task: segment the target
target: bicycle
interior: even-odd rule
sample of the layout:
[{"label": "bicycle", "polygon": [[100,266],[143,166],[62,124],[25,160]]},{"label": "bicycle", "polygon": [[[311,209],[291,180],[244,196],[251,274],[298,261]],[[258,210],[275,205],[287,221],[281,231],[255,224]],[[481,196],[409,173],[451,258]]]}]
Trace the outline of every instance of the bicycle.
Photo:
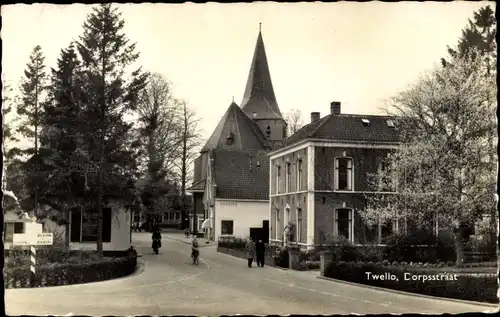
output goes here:
[{"label": "bicycle", "polygon": [[198,265],[199,263],[199,254],[196,250],[196,252],[193,252],[192,256],[193,264]]}]

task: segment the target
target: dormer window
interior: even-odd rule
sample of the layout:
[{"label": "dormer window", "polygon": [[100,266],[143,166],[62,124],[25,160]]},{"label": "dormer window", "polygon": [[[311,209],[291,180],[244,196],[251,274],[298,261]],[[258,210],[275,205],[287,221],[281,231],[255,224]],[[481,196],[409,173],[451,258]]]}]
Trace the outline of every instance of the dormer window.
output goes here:
[{"label": "dormer window", "polygon": [[362,119],[362,121],[363,125],[368,126],[370,125],[370,121],[367,119]]},{"label": "dormer window", "polygon": [[395,126],[395,122],[392,120],[387,120],[386,122],[388,127],[394,128]]},{"label": "dormer window", "polygon": [[226,141],[227,145],[232,145],[234,140],[234,134],[231,132],[230,132],[227,137]]},{"label": "dormer window", "polygon": [[257,112],[253,112],[253,117],[256,118],[257,116]]}]

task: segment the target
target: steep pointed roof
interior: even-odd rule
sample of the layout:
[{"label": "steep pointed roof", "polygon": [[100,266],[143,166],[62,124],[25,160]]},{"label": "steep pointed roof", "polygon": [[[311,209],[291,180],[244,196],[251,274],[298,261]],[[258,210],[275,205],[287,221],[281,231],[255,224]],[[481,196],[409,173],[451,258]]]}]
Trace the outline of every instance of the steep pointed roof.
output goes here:
[{"label": "steep pointed roof", "polygon": [[[255,122],[248,117],[236,103],[232,102],[228,109],[203,148],[202,152],[207,150],[216,149],[239,150],[263,150],[269,148],[268,142]],[[227,142],[229,137],[232,142]]]},{"label": "steep pointed roof", "polygon": [[283,118],[275,96],[270,74],[263,40],[260,28],[249,73],[241,107],[244,112],[252,119],[276,119]]}]

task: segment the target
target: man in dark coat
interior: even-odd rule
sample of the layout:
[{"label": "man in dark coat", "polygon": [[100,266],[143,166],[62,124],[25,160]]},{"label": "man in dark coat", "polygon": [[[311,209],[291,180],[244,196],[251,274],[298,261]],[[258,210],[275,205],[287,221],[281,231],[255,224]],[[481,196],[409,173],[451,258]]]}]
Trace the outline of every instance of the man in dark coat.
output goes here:
[{"label": "man in dark coat", "polygon": [[257,263],[258,267],[264,267],[265,251],[266,248],[264,243],[260,238],[256,244],[256,253]]}]

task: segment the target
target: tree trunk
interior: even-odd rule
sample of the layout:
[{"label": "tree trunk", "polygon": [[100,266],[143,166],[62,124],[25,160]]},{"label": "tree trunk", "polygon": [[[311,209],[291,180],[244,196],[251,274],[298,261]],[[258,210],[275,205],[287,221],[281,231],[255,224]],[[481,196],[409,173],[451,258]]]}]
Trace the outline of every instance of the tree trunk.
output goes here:
[{"label": "tree trunk", "polygon": [[[186,201],[185,197],[187,177],[187,163],[188,155],[187,151],[188,151],[187,147],[188,137],[188,126],[189,122],[188,122],[186,105],[184,105],[184,124],[182,152],[181,173],[181,197],[182,201],[181,218],[181,223],[185,223],[186,213]],[[195,226],[193,223],[193,232],[195,232]]]},{"label": "tree trunk", "polygon": [[456,261],[456,266],[461,266],[464,262],[464,256],[465,252],[464,247],[464,240],[463,233],[464,235],[463,228],[459,227],[460,228],[456,228],[454,233],[455,241]]},{"label": "tree trunk", "polygon": [[102,233],[103,231],[103,197],[104,193],[103,182],[104,177],[103,172],[104,148],[104,131],[101,136],[100,149],[99,172],[99,185],[98,204],[97,209],[98,207],[98,221],[97,244],[97,252],[102,255],[103,249]]},{"label": "tree trunk", "polygon": [[[106,93],[105,89],[106,83],[105,79],[106,61],[104,54],[103,53],[102,60],[101,81],[102,89],[101,114],[101,123],[99,149],[99,167],[98,165],[99,173],[99,183],[98,204],[97,208],[98,212],[98,218],[97,245],[97,252],[102,255],[103,249],[102,233],[103,231],[103,200],[104,192],[103,183],[104,177],[103,172],[104,154],[105,156],[104,147],[106,127],[106,115],[105,111],[106,105]],[[102,52],[106,51],[105,50],[105,46],[103,46]]]},{"label": "tree trunk", "polygon": [[34,212],[35,216],[38,216],[38,212],[39,190],[38,186],[39,182],[39,171],[40,171],[39,167],[38,144],[38,88],[38,82],[35,87],[35,100],[34,105],[35,109],[35,119],[34,130],[35,137],[34,135],[35,141],[35,176],[36,182],[35,182],[34,205]]}]

